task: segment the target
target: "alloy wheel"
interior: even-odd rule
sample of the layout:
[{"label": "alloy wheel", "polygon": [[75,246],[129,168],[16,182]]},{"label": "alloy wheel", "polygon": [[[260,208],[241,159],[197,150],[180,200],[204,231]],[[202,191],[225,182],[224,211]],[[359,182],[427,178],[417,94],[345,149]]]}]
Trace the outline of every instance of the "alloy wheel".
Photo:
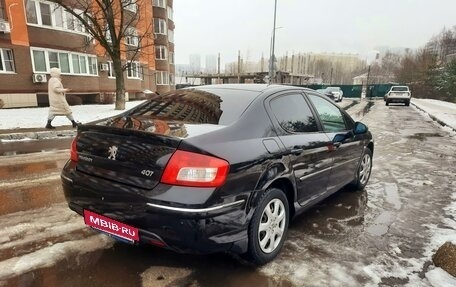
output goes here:
[{"label": "alloy wheel", "polygon": [[274,251],[279,245],[281,241],[285,231],[286,219],[286,211],[283,203],[279,198],[274,198],[266,205],[262,213],[258,231],[258,235],[259,245],[261,249],[264,253],[270,253]]},{"label": "alloy wheel", "polygon": [[369,154],[365,154],[363,157],[360,168],[359,173],[360,183],[364,186],[367,182],[369,178],[371,170],[372,160],[371,162],[371,157]]}]

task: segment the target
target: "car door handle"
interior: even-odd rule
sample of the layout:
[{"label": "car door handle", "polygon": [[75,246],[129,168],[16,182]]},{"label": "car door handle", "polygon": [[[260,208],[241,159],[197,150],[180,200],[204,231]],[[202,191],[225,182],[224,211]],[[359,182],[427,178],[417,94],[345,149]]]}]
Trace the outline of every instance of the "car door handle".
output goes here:
[{"label": "car door handle", "polygon": [[292,149],[291,152],[292,154],[297,155],[301,154],[304,150],[301,148],[294,148],[296,149]]}]

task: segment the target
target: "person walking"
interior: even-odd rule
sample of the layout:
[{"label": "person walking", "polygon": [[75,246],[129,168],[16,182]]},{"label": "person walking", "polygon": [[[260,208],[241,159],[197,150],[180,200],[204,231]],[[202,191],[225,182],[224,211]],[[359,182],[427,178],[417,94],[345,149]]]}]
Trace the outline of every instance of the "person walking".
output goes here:
[{"label": "person walking", "polygon": [[71,122],[73,127],[77,127],[78,123],[74,119],[69,105],[66,100],[65,93],[71,90],[70,89],[64,88],[60,79],[61,71],[59,68],[51,68],[50,73],[51,77],[48,84],[48,89],[49,103],[50,105],[48,119],[46,127],[48,129],[56,129],[51,123],[53,119],[57,116],[66,116]]}]

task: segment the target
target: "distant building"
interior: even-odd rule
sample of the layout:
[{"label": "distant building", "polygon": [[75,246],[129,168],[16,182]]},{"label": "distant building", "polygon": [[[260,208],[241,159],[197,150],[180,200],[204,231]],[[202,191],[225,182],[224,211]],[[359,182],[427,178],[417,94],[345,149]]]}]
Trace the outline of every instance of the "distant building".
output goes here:
[{"label": "distant building", "polygon": [[198,54],[193,54],[189,55],[189,71],[187,72],[194,74],[200,73],[202,72],[201,63],[201,56]]},{"label": "distant building", "polygon": [[[276,70],[289,75],[283,79],[288,79],[290,84],[319,84],[323,83],[328,84],[351,84],[352,80],[353,74],[366,67],[366,62],[360,59],[358,54],[341,54],[319,53],[298,53],[281,57],[277,57]],[[262,57],[260,61],[254,62],[245,62],[241,60],[240,73],[246,73],[268,72],[269,68],[269,60]],[[232,74],[238,73],[238,62],[232,62],[225,65],[225,72]]]},{"label": "distant building", "polygon": [[322,82],[328,84],[351,84],[353,72],[359,70],[366,66],[365,61],[360,59],[358,54],[325,53],[324,53],[297,53],[290,56],[286,55],[278,58],[278,70],[288,72],[293,75],[308,75],[316,79],[321,78]]},{"label": "distant building", "polygon": [[217,73],[217,56],[215,55],[208,55],[206,56],[205,65],[205,73],[211,74],[212,73]]}]

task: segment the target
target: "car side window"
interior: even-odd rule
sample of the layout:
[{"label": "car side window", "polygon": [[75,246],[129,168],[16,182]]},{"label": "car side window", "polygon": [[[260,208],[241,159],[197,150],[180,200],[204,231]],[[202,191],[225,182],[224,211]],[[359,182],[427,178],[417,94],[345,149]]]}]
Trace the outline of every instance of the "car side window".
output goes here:
[{"label": "car side window", "polygon": [[319,116],[324,129],[327,132],[337,132],[347,130],[347,129],[343,115],[339,108],[330,102],[318,96],[313,95],[309,94],[309,98],[312,102],[316,109]]},{"label": "car side window", "polygon": [[289,132],[297,133],[310,132],[314,132],[318,131],[317,123],[313,115],[309,106],[301,94],[287,94],[289,95],[280,96],[271,100],[270,105],[272,111],[282,128]]}]

